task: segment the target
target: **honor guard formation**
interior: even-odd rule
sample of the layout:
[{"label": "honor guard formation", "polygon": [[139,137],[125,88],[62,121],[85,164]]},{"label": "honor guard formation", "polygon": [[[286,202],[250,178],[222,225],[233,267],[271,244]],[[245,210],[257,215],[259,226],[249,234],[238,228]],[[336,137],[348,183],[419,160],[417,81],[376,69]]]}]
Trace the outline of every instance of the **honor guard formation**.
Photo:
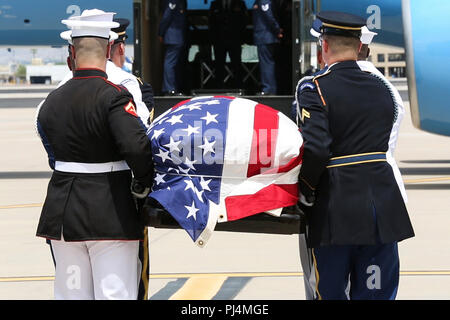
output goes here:
[{"label": "honor guard formation", "polygon": [[[399,280],[398,242],[413,237],[414,232],[406,207],[406,192],[394,153],[405,109],[398,91],[367,59],[374,33],[368,30],[365,19],[345,12],[323,11],[318,13],[309,33],[318,40],[317,57],[320,71],[301,79],[296,87],[291,119],[266,106],[249,100],[226,97],[195,98],[181,102],[154,120],[153,86],[129,72],[125,52],[129,19],[114,18],[114,13],[93,9],[61,21],[70,29],[60,34],[68,43],[68,74],[55,90],[37,107],[36,128],[48,157],[49,166],[53,170],[37,229],[37,236],[48,239],[55,264],[54,299],[147,299],[149,275],[148,230],[144,207],[170,206],[186,224],[182,227],[191,232],[226,218],[220,214],[232,207],[243,217],[246,206],[257,198],[258,206],[279,217],[282,208],[295,204],[302,220],[299,236],[300,259],[307,299],[396,299]],[[283,52],[283,43],[290,34],[289,26],[278,13],[291,10],[285,1],[256,0],[253,5],[253,34],[258,56],[261,81],[260,95],[273,95],[281,92],[277,59]],[[210,38],[215,56],[216,81],[218,86],[224,84],[226,54],[230,57],[234,88],[242,87],[241,52],[248,14],[245,2],[238,0],[214,0],[209,10]],[[181,95],[187,74],[183,70],[187,52],[186,42],[188,24],[186,0],[165,0],[158,35],[165,48],[162,91],[167,95]],[[200,154],[214,157],[221,153],[222,164],[208,165],[179,152],[183,145],[174,128],[185,132],[188,137],[200,135]],[[259,152],[263,148],[269,150],[270,162],[264,163]],[[204,219],[203,213],[218,213],[213,222]],[[217,199],[230,197],[222,202],[206,198],[213,190]],[[209,127],[217,129],[215,135],[207,132]],[[157,204],[157,199],[163,194],[165,202]],[[285,134],[287,128],[294,130],[295,134]],[[382,276],[369,278],[378,271]],[[238,175],[241,180],[239,185],[234,180]],[[200,133],[198,123],[205,126]],[[182,202],[192,192],[187,203]],[[264,138],[258,130],[265,130]]]}]

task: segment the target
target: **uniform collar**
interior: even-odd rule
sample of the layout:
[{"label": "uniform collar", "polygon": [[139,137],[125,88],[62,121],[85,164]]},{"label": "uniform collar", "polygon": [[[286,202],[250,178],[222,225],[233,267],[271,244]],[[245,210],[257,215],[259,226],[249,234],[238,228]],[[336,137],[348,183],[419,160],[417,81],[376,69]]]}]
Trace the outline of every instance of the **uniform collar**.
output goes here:
[{"label": "uniform collar", "polygon": [[359,68],[356,61],[354,60],[346,60],[348,61],[343,61],[334,63],[328,68],[332,70],[345,69],[349,69]]},{"label": "uniform collar", "polygon": [[96,77],[100,77],[107,78],[107,74],[103,70],[94,68],[79,68],[81,69],[76,69],[74,72],[74,78],[83,78]]}]

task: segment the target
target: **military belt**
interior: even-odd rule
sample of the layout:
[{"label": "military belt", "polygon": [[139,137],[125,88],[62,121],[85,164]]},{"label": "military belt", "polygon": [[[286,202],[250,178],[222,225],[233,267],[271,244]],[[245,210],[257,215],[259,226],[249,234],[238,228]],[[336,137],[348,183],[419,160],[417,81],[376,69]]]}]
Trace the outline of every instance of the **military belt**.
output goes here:
[{"label": "military belt", "polygon": [[103,163],[85,163],[73,162],[55,161],[55,170],[63,172],[76,173],[102,173],[119,171],[130,170],[129,166],[127,165],[126,161],[122,160],[123,161],[118,161]]},{"label": "military belt", "polygon": [[331,158],[328,163],[327,168],[330,168],[342,166],[352,165],[364,163],[377,162],[382,161],[386,161],[386,152],[372,152],[370,153],[366,153],[349,155],[336,157]]}]

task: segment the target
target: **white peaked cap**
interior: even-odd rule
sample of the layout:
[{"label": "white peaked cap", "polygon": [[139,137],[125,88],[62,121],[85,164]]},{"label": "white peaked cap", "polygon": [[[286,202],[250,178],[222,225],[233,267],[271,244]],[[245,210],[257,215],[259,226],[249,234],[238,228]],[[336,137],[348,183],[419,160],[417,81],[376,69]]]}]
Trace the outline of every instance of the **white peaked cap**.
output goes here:
[{"label": "white peaked cap", "polygon": [[312,24],[312,27],[310,29],[310,33],[313,37],[318,38],[321,36],[321,32],[320,30],[322,26],[322,22],[318,19],[315,19]]},{"label": "white peaked cap", "polygon": [[121,25],[113,20],[114,12],[107,12],[97,9],[90,10],[84,10],[80,16],[73,16],[68,19],[60,21],[71,29],[60,34],[62,38],[69,41],[69,38],[82,37],[98,37],[113,40],[117,39],[117,34],[111,31],[112,28],[116,28]]},{"label": "white peaked cap", "polygon": [[360,40],[363,44],[367,44],[368,45],[371,43],[374,36],[378,34],[376,33],[371,31],[365,26],[364,25],[361,29],[361,35]]},{"label": "white peaked cap", "polygon": [[310,28],[310,33],[313,37],[318,38],[320,37],[321,33],[318,32],[312,28]]}]

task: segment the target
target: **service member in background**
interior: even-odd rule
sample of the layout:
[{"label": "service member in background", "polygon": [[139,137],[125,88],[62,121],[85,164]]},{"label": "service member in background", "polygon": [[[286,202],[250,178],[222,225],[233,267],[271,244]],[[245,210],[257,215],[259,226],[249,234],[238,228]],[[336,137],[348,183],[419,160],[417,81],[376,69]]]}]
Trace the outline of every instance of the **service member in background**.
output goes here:
[{"label": "service member in background", "polygon": [[398,108],[388,87],[381,79],[361,70],[357,63],[360,46],[361,27],[365,25],[365,19],[350,14],[329,11],[320,13],[316,16],[321,20],[320,39],[323,59],[327,66],[320,74],[302,79],[297,87],[296,98],[301,120],[300,127],[305,141],[302,167],[299,175],[300,203],[306,214],[307,220],[306,237],[307,245],[311,250],[311,273],[308,278],[309,284],[314,290],[314,299],[395,299],[399,280],[398,241],[413,237],[414,233],[401,192],[391,165],[388,161],[391,135],[398,115]]},{"label": "service member in background", "polygon": [[187,4],[186,0],[164,0],[162,18],[159,25],[158,35],[161,43],[164,43],[165,48],[164,65],[162,92],[165,95],[181,95],[182,88],[183,66],[184,61],[186,58],[186,44],[188,23],[187,22]]},{"label": "service member in background", "polygon": [[228,52],[231,64],[231,69],[233,76],[228,87],[237,88],[241,88],[243,84],[242,78],[241,61],[242,45],[244,41],[244,36],[248,18],[247,8],[244,1],[240,0],[216,0],[211,2],[209,13],[209,30],[211,43],[213,44],[215,61],[215,73],[217,88],[225,88],[225,71],[226,57]]},{"label": "service member in background", "polygon": [[293,90],[292,86],[292,12],[293,0],[273,0],[273,5],[276,12],[275,16],[280,26],[283,31],[283,35],[280,39],[278,52],[276,55],[276,60],[277,90],[279,95],[291,95]]},{"label": "service member in background", "polygon": [[[128,37],[126,30],[130,23],[129,19],[121,18],[114,18],[114,21],[120,23],[119,27],[112,29],[112,31],[117,33],[118,37],[113,43],[111,50],[111,55],[110,59],[114,64],[117,67],[126,72],[125,73],[117,71],[116,69],[111,68],[111,76],[109,75],[107,67],[107,73],[113,83],[124,85],[132,93],[135,100],[144,102],[149,112],[148,119],[144,122],[148,124],[153,120],[154,108],[154,94],[152,86],[138,77],[136,77],[125,67],[127,59],[126,54],[126,40]],[[141,118],[145,118],[146,114],[145,109],[141,112],[139,108],[141,104],[138,108],[138,114],[140,114]],[[134,94],[136,86],[136,81],[139,86],[141,95],[140,99],[138,93]],[[130,87],[131,91],[127,86],[127,82],[131,83]]]},{"label": "service member in background", "polygon": [[253,23],[254,27],[253,32],[254,43],[257,47],[261,85],[261,95],[273,95],[277,94],[276,67],[276,55],[279,49],[280,39],[283,38],[283,32],[274,14],[272,2],[271,0],[256,0],[253,5]]},{"label": "service member in background", "polygon": [[373,63],[367,60],[370,54],[370,50],[369,46],[377,33],[370,31],[367,26],[363,26],[362,29],[361,41],[362,45],[358,55],[358,59],[357,63],[361,70],[369,73],[382,81],[384,85],[388,88],[395,106],[395,113],[396,115],[389,141],[389,147],[386,156],[388,162],[391,166],[399,188],[406,204],[408,200],[404,184],[401,173],[395,160],[394,156],[399,134],[399,129],[405,113],[404,105],[400,94],[393,84],[388,80],[385,77],[373,64]]},{"label": "service member in background", "polygon": [[94,9],[62,21],[71,29],[71,53],[76,67],[72,79],[51,93],[39,108],[36,126],[49,158],[49,164],[54,171],[48,187],[47,194],[37,229],[37,236],[50,239],[56,262],[54,286],[56,299],[136,299],[138,294],[139,272],[138,246],[144,237],[142,220],[139,216],[131,193],[132,171],[136,180],[148,188],[142,193],[134,196],[145,197],[152,182],[153,173],[151,149],[144,124],[137,115],[132,94],[107,80],[106,65],[110,50],[109,39],[116,34],[110,29],[120,25],[112,20],[114,14]]}]

